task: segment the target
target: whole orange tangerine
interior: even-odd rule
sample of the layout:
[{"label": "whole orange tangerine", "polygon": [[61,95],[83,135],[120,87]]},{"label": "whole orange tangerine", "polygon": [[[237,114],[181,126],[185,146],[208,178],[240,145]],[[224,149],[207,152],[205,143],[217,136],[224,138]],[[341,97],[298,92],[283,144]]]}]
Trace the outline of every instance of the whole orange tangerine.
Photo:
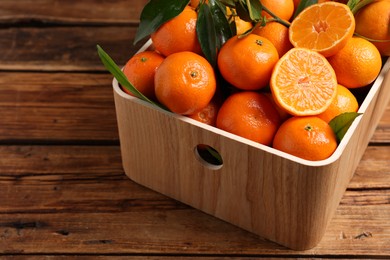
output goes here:
[{"label": "whole orange tangerine", "polygon": [[165,56],[167,56],[173,53],[185,51],[189,51],[194,52],[198,54],[202,53],[200,45],[198,40],[196,31],[197,15],[196,11],[192,7],[186,6],[182,13],[160,26],[156,32],[152,33],[151,38],[154,46],[156,50]]},{"label": "whole orange tangerine", "polygon": [[280,23],[276,22],[267,22],[265,26],[264,27],[260,26],[254,29],[253,33],[266,38],[272,42],[272,43],[276,48],[280,57],[281,57],[289,50],[293,47],[289,39],[289,32],[288,28]]},{"label": "whole orange tangerine", "polygon": [[[287,21],[291,18],[294,12],[294,1],[292,0],[260,0],[261,4],[267,8],[273,13],[280,18]],[[271,18],[272,16],[266,12],[264,11],[261,13],[267,17],[267,18]]]},{"label": "whole orange tangerine", "polygon": [[307,117],[293,117],[286,120],[279,128],[275,135],[273,143],[273,147],[279,150],[304,159],[314,161],[327,159],[329,157],[333,154],[337,147],[337,141],[334,133],[330,126],[323,120],[315,116],[309,116]]},{"label": "whole orange tangerine", "polygon": [[336,96],[332,103],[330,105],[325,111],[318,115],[318,117],[322,119],[326,122],[329,123],[332,119],[341,114],[347,112],[357,112],[357,111],[359,107],[356,97],[353,95],[349,89],[339,84],[337,87]]},{"label": "whole orange tangerine", "polygon": [[359,37],[354,37],[349,40],[344,48],[334,55],[328,58],[329,62],[333,67],[337,77],[338,83],[348,88],[357,88],[366,86],[374,81],[380,72],[382,64],[381,56],[377,48],[369,41]]},{"label": "whole orange tangerine", "polygon": [[356,25],[356,33],[366,37],[373,40],[372,42],[378,49],[383,56],[390,56],[390,1],[386,0],[381,0],[379,1],[374,1],[358,11],[359,12],[355,15]]},{"label": "whole orange tangerine", "polygon": [[194,114],[187,116],[195,120],[208,125],[215,126],[218,112],[220,107],[220,103],[216,100],[218,99],[213,98],[207,106]]},{"label": "whole orange tangerine", "polygon": [[216,80],[214,70],[207,60],[201,56],[192,52],[178,52],[166,57],[157,70],[155,77],[155,91],[157,99],[170,110],[175,113],[185,115],[191,115],[205,108],[209,103],[213,97],[216,90]]},{"label": "whole orange tangerine", "polygon": [[271,144],[275,133],[280,125],[280,117],[277,110],[274,107],[268,98],[263,94],[250,91],[245,91],[241,92],[238,92],[228,97],[222,105],[218,113],[216,125],[219,128],[226,131],[240,136],[262,144],[269,145]]},{"label": "whole orange tangerine", "polygon": [[243,90],[257,90],[267,86],[272,73],[273,68],[279,58],[277,50],[273,44],[266,38],[254,34],[250,34],[241,38],[237,36],[230,38],[222,47],[217,58],[218,67],[224,79],[236,87]]},{"label": "whole orange tangerine", "polygon": [[[130,83],[139,91],[148,98],[154,100],[156,99],[155,95],[154,84],[154,77],[157,69],[164,59],[164,57],[157,53],[153,51],[145,51],[134,55],[132,58],[130,58],[124,67],[123,71]],[[128,90],[124,88],[124,91],[129,94],[132,95]]]}]

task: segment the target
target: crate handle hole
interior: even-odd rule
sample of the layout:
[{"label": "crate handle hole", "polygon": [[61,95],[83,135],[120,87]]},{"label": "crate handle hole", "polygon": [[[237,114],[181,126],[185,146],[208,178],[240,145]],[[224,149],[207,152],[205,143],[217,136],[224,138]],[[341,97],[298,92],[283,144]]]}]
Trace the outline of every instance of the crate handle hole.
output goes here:
[{"label": "crate handle hole", "polygon": [[223,161],[222,157],[218,151],[214,148],[208,145],[204,144],[199,144],[195,147],[194,151],[195,155],[199,162],[200,162],[206,167],[210,169],[215,170],[221,169],[223,165]]}]

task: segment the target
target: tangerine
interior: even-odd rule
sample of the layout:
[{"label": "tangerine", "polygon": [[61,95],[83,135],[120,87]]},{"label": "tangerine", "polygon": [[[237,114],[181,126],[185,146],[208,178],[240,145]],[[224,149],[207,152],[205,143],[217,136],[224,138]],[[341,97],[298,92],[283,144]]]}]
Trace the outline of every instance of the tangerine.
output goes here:
[{"label": "tangerine", "polygon": [[339,84],[337,87],[336,96],[335,98],[329,107],[322,113],[317,116],[322,119],[326,122],[328,123],[335,117],[343,113],[348,112],[357,112],[357,111],[359,107],[356,97],[353,95],[349,89]]},{"label": "tangerine", "polygon": [[207,60],[198,54],[191,52],[178,52],[166,57],[157,70],[155,77],[155,90],[156,96],[159,102],[164,105],[170,110],[175,113],[185,115],[191,115],[205,108],[209,103],[213,97],[216,90],[216,80],[214,70]]},{"label": "tangerine", "polygon": [[285,121],[288,118],[292,116],[283,109],[278,106],[273,98],[272,93],[268,92],[265,92],[264,94],[271,102],[275,108],[278,112],[281,119],[281,121]]},{"label": "tangerine", "polygon": [[197,15],[196,11],[192,7],[186,6],[184,10],[179,15],[160,26],[157,31],[151,34],[151,38],[154,46],[156,50],[165,56],[167,56],[173,53],[185,51],[191,51],[201,55],[202,51],[198,40],[196,31]]},{"label": "tangerine", "polygon": [[218,112],[216,126],[221,129],[240,136],[262,144],[269,145],[271,144],[274,136],[280,124],[280,118],[278,113],[268,98],[263,94],[250,91],[245,91],[241,92],[238,92],[231,95],[224,101]]},{"label": "tangerine", "polygon": [[[292,0],[260,0],[261,4],[267,8],[273,13],[280,18],[287,21],[291,18],[294,12],[294,1]],[[266,11],[262,11],[263,15],[268,18],[272,18],[272,16],[268,13]]]},{"label": "tangerine", "polygon": [[326,57],[332,56],[344,47],[353,34],[355,27],[355,20],[353,14],[347,5],[340,3],[331,1],[312,5],[304,9],[292,22],[289,28],[289,37],[290,41],[294,47],[304,47],[318,52]]},{"label": "tangerine", "polygon": [[187,116],[195,120],[208,125],[215,126],[216,122],[217,116],[220,106],[219,102],[214,98],[213,98],[207,106],[194,114]]},{"label": "tangerine", "polygon": [[375,1],[371,3],[359,10],[355,17],[356,23],[356,27],[355,32],[361,35],[370,39],[383,41],[382,42],[376,41],[371,41],[378,49],[383,56],[390,56],[390,1],[386,0],[382,0],[380,1]]},{"label": "tangerine", "polygon": [[278,105],[292,115],[301,116],[316,115],[321,113],[329,107],[335,97],[337,85],[336,75],[332,67],[324,56],[314,51],[303,48],[291,48],[277,63],[273,71],[270,83],[271,91],[275,101]]},{"label": "tangerine", "polygon": [[354,37],[349,40],[344,48],[334,55],[328,58],[329,62],[333,67],[337,77],[338,83],[348,88],[357,88],[365,86],[373,82],[379,74],[381,69],[382,63],[381,56],[377,48],[369,41],[359,37]]},{"label": "tangerine", "polygon": [[266,38],[272,42],[272,43],[276,48],[280,57],[281,57],[289,50],[293,47],[289,39],[289,31],[287,27],[278,22],[267,22],[265,26],[261,26],[257,27],[253,30],[253,33]]},{"label": "tangerine", "polygon": [[333,154],[337,147],[337,142],[335,134],[329,125],[321,119],[315,116],[309,116],[305,117],[292,117],[286,120],[279,128],[275,135],[273,143],[273,147],[279,150],[304,159],[314,161],[326,159]]},{"label": "tangerine", "polygon": [[241,38],[237,36],[230,38],[221,48],[217,59],[218,67],[224,79],[231,84],[236,87],[243,90],[255,90],[263,88],[268,85],[272,72],[272,70],[279,58],[278,52],[273,44],[266,38],[254,34],[250,34]]},{"label": "tangerine", "polygon": [[[125,65],[123,71],[127,78],[132,84],[135,88],[148,98],[154,100],[156,99],[155,95],[154,84],[154,77],[157,69],[164,59],[164,57],[154,51],[146,51],[135,54],[132,58],[131,57]],[[133,95],[131,92],[124,88],[123,89],[127,94]]]},{"label": "tangerine", "polygon": [[[293,0],[294,2],[294,10],[296,10],[299,5],[301,1],[302,0]],[[337,2],[341,2],[342,3],[347,4],[347,1],[349,0],[332,0],[333,1]],[[318,0],[318,3],[327,2],[327,1],[331,1],[331,0],[323,0]]]}]

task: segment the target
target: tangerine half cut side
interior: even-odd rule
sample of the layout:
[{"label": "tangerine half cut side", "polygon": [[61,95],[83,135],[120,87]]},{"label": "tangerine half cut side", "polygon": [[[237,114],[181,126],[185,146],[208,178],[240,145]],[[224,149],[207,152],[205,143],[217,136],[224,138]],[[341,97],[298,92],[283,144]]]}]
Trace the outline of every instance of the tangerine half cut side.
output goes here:
[{"label": "tangerine half cut side", "polygon": [[337,85],[336,75],[330,64],[325,57],[318,53],[304,48],[293,48],[284,55],[275,65],[271,78],[270,85],[273,97],[278,106],[285,110],[291,115],[300,116],[316,115],[321,113],[329,107],[336,95]]},{"label": "tangerine half cut side", "polygon": [[326,57],[332,56],[344,47],[349,39],[352,37],[355,29],[355,20],[353,14],[347,5],[341,3],[329,1],[327,2],[311,5],[305,9],[293,20],[289,29],[289,37],[290,41],[294,47],[301,47],[310,49],[318,52]]}]

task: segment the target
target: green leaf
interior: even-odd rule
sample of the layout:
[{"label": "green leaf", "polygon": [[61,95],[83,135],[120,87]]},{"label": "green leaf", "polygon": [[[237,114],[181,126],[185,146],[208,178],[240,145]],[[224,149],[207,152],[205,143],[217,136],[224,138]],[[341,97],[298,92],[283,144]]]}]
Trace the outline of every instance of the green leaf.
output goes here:
[{"label": "green leaf", "polygon": [[232,32],[234,36],[235,35],[237,34],[237,28],[235,20],[232,20],[229,24]]},{"label": "green leaf", "polygon": [[233,36],[229,23],[224,12],[221,7],[216,0],[209,0],[208,4],[202,4],[199,9],[198,19],[196,28],[199,41],[203,52],[206,58],[212,66],[216,66],[217,56],[219,50],[226,41]]},{"label": "green leaf", "polygon": [[262,19],[262,13],[261,15],[262,9],[262,5],[259,0],[246,0],[249,13],[249,15],[252,21],[258,21]]},{"label": "green leaf", "polygon": [[353,10],[354,7],[358,4],[360,0],[350,0],[347,2],[347,6],[351,9],[349,10]]},{"label": "green leaf", "polygon": [[226,16],[226,10],[224,6],[220,4],[218,0],[209,0],[209,4],[215,28],[216,28],[216,33],[218,41],[217,49],[219,50],[222,45],[229,39],[233,36],[233,33],[230,26]]},{"label": "green leaf", "polygon": [[233,0],[220,0],[219,2],[224,5],[230,7],[234,8],[235,6],[235,1]]},{"label": "green leaf", "polygon": [[134,41],[134,44],[136,44],[141,40],[148,36],[158,29],[162,24],[170,20],[180,14],[188,4],[189,4],[190,0],[150,0],[149,4],[146,4],[141,13],[140,22]]},{"label": "green leaf", "polygon": [[375,0],[349,0],[347,4],[351,10],[353,14],[356,14],[360,9],[369,4],[373,2]]},{"label": "green leaf", "polygon": [[208,163],[217,166],[219,166],[223,165],[223,160],[220,154],[215,149],[210,146],[202,144],[198,144],[196,148],[199,155],[204,161]]},{"label": "green leaf", "polygon": [[209,146],[207,146],[206,149],[209,154],[216,160],[216,163],[214,164],[221,165],[223,164],[223,161],[221,155],[213,148]]},{"label": "green leaf", "polygon": [[149,99],[140,92],[130,83],[125,75],[122,71],[111,58],[98,44],[97,47],[98,54],[102,62],[105,67],[118,81],[121,85],[121,86],[125,88],[136,97],[140,99],[164,109],[167,110],[166,108],[161,105],[154,102]]},{"label": "green leaf", "polygon": [[198,17],[197,22],[196,28],[199,42],[203,53],[212,66],[216,67],[217,51],[217,42],[216,31],[210,9],[207,4],[202,4],[199,9]]},{"label": "green leaf", "polygon": [[214,6],[218,6],[225,16],[226,18],[227,12],[227,5],[223,4],[221,0],[213,0],[215,1],[211,2],[211,5],[209,2],[209,6],[210,5],[214,7]]},{"label": "green leaf", "polygon": [[252,22],[252,20],[250,16],[247,4],[243,1],[237,1],[236,4],[235,8],[238,16],[240,17],[240,19],[248,22]]},{"label": "green leaf", "polygon": [[330,126],[334,132],[337,138],[338,142],[340,142],[353,122],[355,118],[362,114],[361,113],[351,112],[347,112],[339,115],[332,119],[329,123]]},{"label": "green leaf", "polygon": [[294,13],[293,18],[298,17],[296,16],[306,8],[309,6],[314,5],[312,4],[317,4],[318,2],[318,0],[301,0]]}]

